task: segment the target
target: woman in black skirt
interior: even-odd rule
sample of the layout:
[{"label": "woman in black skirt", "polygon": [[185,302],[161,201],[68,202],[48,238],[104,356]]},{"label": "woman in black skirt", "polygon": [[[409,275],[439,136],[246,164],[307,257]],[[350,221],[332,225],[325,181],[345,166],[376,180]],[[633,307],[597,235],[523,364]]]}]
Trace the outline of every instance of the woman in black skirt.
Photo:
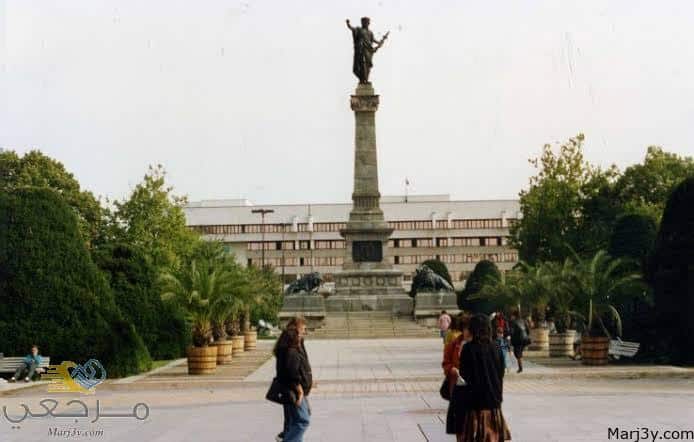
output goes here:
[{"label": "woman in black skirt", "polygon": [[503,391],[503,384],[504,368],[501,350],[491,338],[491,326],[489,318],[485,315],[474,315],[470,322],[470,330],[472,337],[472,341],[463,346],[460,359],[460,373],[466,384],[462,389],[459,399],[455,402],[459,410],[456,414],[457,420],[456,436],[458,442],[498,442],[511,440],[510,432],[501,410]]}]

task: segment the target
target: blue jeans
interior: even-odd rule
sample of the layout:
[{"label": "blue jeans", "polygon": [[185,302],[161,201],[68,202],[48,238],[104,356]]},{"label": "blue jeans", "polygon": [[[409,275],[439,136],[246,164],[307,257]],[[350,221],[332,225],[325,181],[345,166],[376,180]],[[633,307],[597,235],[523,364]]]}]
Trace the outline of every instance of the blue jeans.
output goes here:
[{"label": "blue jeans", "polygon": [[286,425],[283,442],[302,442],[304,433],[306,432],[310,422],[310,407],[307,399],[305,396],[298,407],[294,404],[283,404],[286,418]]}]

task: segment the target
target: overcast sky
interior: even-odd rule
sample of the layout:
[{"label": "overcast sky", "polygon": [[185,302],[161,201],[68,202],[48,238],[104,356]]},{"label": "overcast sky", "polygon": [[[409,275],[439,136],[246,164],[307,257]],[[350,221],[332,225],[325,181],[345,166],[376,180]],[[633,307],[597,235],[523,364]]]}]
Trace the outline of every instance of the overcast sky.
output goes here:
[{"label": "overcast sky", "polygon": [[583,0],[423,1],[171,0],[0,0],[2,76],[0,80],[0,146],[23,152],[34,147],[63,162],[84,187],[99,195],[122,198],[141,178],[150,163],[163,163],[177,192],[193,200],[246,197],[257,203],[349,201],[352,189],[354,119],[348,102],[357,80],[351,73],[352,41],[343,19],[370,16],[377,38],[390,29],[390,39],[375,56],[371,79],[381,99],[377,122],[381,194],[402,194],[407,176],[413,193],[448,193],[459,199],[515,198],[532,172],[527,159],[538,154],[542,145],[586,133],[586,157],[595,164],[624,166],[641,161],[648,145],[656,144],[683,155],[694,155],[694,1]]}]

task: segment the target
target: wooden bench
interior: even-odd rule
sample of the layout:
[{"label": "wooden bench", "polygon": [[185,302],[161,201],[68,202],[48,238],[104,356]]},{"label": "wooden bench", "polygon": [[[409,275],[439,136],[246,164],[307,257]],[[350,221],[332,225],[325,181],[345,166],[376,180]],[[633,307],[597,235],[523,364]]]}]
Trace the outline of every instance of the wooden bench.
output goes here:
[{"label": "wooden bench", "polygon": [[[0,360],[0,373],[13,373],[21,366],[23,362],[25,357],[2,357]],[[36,373],[40,374],[45,373],[47,369],[50,364],[50,357],[42,356],[42,361],[37,368]]]},{"label": "wooden bench", "polygon": [[612,356],[616,359],[618,359],[623,356],[626,357],[633,357],[638,351],[640,347],[640,343],[634,342],[623,341],[619,339],[611,340],[609,345],[608,354]]}]

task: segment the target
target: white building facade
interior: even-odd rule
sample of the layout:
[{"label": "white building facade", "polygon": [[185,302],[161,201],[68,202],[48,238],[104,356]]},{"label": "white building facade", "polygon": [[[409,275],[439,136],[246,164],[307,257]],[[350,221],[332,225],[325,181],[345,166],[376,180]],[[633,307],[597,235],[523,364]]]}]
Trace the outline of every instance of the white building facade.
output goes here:
[{"label": "white building facade", "polygon": [[[263,259],[289,282],[306,273],[319,271],[327,282],[331,282],[334,273],[341,270],[345,251],[345,243],[339,232],[346,224],[352,203],[255,206],[246,200],[205,200],[188,204],[184,209],[188,227],[202,234],[205,239],[220,240],[242,265],[261,265]],[[394,266],[405,273],[405,281],[409,281],[417,266],[428,259],[438,259],[446,264],[456,286],[460,286],[478,262],[485,259],[494,262],[502,271],[511,269],[518,262],[518,252],[509,245],[509,227],[521,216],[518,200],[454,201],[447,195],[383,196],[380,204],[388,223],[394,230],[389,242],[389,259]],[[272,210],[262,218],[254,209]]]}]

